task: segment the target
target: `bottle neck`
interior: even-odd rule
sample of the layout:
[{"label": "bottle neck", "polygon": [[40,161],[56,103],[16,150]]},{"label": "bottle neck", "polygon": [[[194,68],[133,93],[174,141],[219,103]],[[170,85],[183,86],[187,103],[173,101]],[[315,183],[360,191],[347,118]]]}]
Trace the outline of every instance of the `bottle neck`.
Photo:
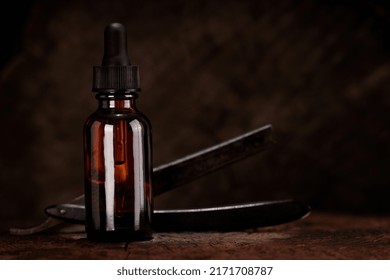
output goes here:
[{"label": "bottle neck", "polygon": [[114,109],[130,111],[135,111],[136,109],[136,102],[135,102],[138,97],[138,93],[131,93],[117,94],[116,92],[115,94],[109,93],[98,93],[96,96],[97,101],[98,99],[99,105],[98,109],[101,110],[114,110]]}]

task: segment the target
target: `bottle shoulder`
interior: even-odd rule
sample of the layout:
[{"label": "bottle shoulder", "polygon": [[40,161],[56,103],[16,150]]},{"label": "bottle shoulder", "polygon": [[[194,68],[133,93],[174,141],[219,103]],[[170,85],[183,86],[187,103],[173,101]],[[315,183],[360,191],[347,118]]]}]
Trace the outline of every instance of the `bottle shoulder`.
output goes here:
[{"label": "bottle shoulder", "polygon": [[128,111],[118,110],[104,111],[98,110],[94,112],[86,119],[85,124],[85,126],[91,125],[95,123],[114,124],[118,122],[119,121],[126,121],[130,122],[136,120],[143,124],[150,129],[151,128],[151,124],[148,118],[142,113],[138,111]]}]

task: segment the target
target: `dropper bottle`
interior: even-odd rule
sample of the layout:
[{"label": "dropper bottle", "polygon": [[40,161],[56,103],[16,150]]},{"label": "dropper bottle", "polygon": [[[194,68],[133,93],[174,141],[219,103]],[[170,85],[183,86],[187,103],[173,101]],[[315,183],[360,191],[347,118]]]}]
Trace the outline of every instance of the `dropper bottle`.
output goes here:
[{"label": "dropper bottle", "polygon": [[85,182],[86,227],[87,237],[92,240],[101,241],[123,241],[146,240],[151,238],[152,192],[151,178],[152,168],[151,128],[149,120],[136,108],[136,100],[140,89],[138,66],[131,64],[128,56],[126,31],[123,25],[118,23],[111,23],[106,27],[104,35],[104,54],[101,66],[95,66],[93,70],[93,91],[98,101],[98,108],[86,121],[84,128]]}]

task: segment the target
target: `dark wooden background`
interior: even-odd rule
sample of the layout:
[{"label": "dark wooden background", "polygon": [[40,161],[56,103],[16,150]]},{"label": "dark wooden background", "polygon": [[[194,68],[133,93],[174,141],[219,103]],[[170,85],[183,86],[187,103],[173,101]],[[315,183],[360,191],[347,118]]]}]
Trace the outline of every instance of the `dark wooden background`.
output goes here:
[{"label": "dark wooden background", "polygon": [[[390,118],[389,5],[386,1],[327,1],[315,0],[293,1],[209,1],[102,1],[59,1],[37,0],[14,6],[8,1],[1,10],[0,122],[2,126],[0,144],[0,228],[5,229],[10,226],[31,224],[43,218],[43,208],[49,204],[65,201],[83,192],[82,122],[97,107],[91,90],[92,66],[101,63],[104,27],[108,22],[120,21],[128,28],[129,52],[133,63],[141,66],[142,92],[138,103],[140,110],[149,116],[153,126],[154,160],[156,166],[269,123],[273,124],[278,143],[272,150],[221,171],[156,199],[156,207],[174,207],[207,206],[248,201],[294,197],[305,199],[317,210],[354,214],[390,214],[390,208],[390,141],[389,122]],[[11,15],[14,20],[8,21],[4,15]]]}]

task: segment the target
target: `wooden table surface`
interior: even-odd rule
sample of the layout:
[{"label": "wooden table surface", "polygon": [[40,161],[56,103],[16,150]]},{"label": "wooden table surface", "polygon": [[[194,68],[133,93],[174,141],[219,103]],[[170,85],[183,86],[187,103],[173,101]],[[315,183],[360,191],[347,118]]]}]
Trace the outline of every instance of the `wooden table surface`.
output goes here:
[{"label": "wooden table surface", "polygon": [[155,233],[153,240],[149,241],[131,243],[127,245],[123,243],[95,243],[87,240],[84,233],[60,233],[41,234],[30,236],[13,236],[7,233],[0,234],[0,259],[7,259],[390,259],[390,217],[369,217],[340,215],[321,213],[313,213],[305,219],[282,225],[241,232],[165,233]]}]

